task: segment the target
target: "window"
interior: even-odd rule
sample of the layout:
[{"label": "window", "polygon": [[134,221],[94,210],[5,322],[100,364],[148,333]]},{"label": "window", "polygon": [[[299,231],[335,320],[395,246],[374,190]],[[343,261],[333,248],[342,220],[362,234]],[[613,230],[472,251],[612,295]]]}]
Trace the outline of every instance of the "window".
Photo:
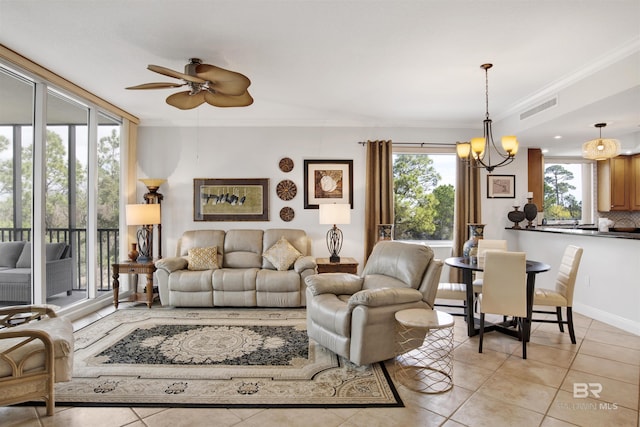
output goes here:
[{"label": "window", "polygon": [[544,219],[551,224],[574,223],[593,223],[593,199],[592,180],[593,170],[592,163],[579,159],[545,159],[544,182]]},{"label": "window", "polygon": [[455,184],[456,162],[455,153],[445,152],[407,151],[394,149],[393,162],[395,227],[394,236],[396,240],[445,241],[453,241],[453,234],[455,199]]},{"label": "window", "polygon": [[[24,70],[14,70],[0,62],[0,91],[3,95],[0,115],[0,241],[29,241],[38,245],[64,243],[65,248],[53,262],[57,263],[55,269],[39,262],[31,264],[32,292],[0,299],[0,306],[30,303],[48,303],[67,308],[80,301],[96,297],[101,292],[111,298],[110,265],[118,259],[119,234],[120,172],[120,137],[122,118],[115,116],[81,97],[71,94]],[[44,197],[43,203],[34,203],[38,198],[34,191],[41,191]],[[91,194],[90,188],[98,188],[97,194]],[[89,220],[94,214],[99,222]],[[34,244],[29,246],[35,254]]]}]

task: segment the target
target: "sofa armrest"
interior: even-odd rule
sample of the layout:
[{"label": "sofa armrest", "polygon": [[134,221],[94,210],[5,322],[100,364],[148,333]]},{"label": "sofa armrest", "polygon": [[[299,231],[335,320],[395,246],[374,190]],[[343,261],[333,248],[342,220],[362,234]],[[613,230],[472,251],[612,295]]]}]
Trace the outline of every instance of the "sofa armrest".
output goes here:
[{"label": "sofa armrest", "polygon": [[316,262],[314,257],[310,256],[301,256],[295,261],[293,266],[294,270],[298,273],[302,273],[304,270],[311,269],[315,270],[317,266]]},{"label": "sofa armrest", "polygon": [[347,295],[351,295],[361,290],[364,279],[356,275],[347,273],[325,273],[308,276],[305,278],[305,282],[308,288],[314,296],[322,294]]},{"label": "sofa armrest", "polygon": [[421,292],[415,289],[409,288],[379,288],[377,289],[372,289],[362,290],[352,295],[348,301],[348,305],[352,308],[358,305],[363,305],[371,307],[375,307],[415,302],[422,300],[423,296]]},{"label": "sofa armrest", "polygon": [[155,262],[156,269],[165,270],[168,274],[174,271],[187,269],[188,265],[188,260],[184,257],[171,257],[167,258],[163,258]]}]

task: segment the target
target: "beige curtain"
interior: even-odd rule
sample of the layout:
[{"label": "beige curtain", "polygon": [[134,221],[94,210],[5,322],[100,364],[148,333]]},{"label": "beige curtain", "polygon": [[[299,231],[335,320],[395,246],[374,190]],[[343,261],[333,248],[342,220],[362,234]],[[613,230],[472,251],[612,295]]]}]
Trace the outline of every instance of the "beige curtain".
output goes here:
[{"label": "beige curtain", "polygon": [[392,224],[394,220],[393,203],[394,199],[392,161],[392,141],[366,141],[366,173],[365,216],[364,257],[365,263],[377,240],[377,224]]},{"label": "beige curtain", "polygon": [[[480,178],[480,169],[472,167],[458,158],[456,165],[457,169],[456,178],[455,214],[454,225],[454,237],[452,251],[452,256],[462,256],[462,251],[464,242],[469,239],[468,223],[481,223],[481,201]],[[462,280],[461,270],[452,268],[450,271],[450,281],[459,284]]]}]

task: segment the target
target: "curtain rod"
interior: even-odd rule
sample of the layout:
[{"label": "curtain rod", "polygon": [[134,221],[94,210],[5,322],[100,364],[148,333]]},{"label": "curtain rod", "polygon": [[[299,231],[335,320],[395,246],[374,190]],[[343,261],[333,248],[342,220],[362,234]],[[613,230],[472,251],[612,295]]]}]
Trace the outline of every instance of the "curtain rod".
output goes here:
[{"label": "curtain rod", "polygon": [[[392,142],[392,145],[398,146],[402,145],[409,146],[415,146],[413,145],[419,146],[422,148],[426,146],[437,148],[448,148],[455,147],[455,143],[451,144],[435,143],[427,143],[421,142],[423,143],[407,142]],[[357,143],[363,146],[366,146],[367,142],[363,141],[360,141]]]}]

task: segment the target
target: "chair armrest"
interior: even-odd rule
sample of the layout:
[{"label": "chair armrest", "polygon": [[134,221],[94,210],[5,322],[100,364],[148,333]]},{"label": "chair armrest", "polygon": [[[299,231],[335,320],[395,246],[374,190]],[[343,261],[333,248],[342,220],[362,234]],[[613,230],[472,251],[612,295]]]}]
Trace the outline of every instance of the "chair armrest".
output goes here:
[{"label": "chair armrest", "polygon": [[347,295],[351,295],[361,290],[364,279],[356,275],[347,273],[324,273],[308,276],[305,279],[305,283],[314,296],[322,294]]},{"label": "chair armrest", "polygon": [[311,269],[315,270],[317,266],[316,262],[314,257],[310,256],[301,256],[295,261],[293,266],[294,270],[298,273],[302,273],[305,269]]},{"label": "chair armrest", "polygon": [[383,306],[415,302],[421,301],[423,297],[422,293],[416,289],[408,288],[380,288],[376,289],[372,289],[362,290],[354,294],[349,298],[348,303],[349,307],[354,307],[358,305],[363,305],[373,307]]},{"label": "chair armrest", "polygon": [[168,274],[174,271],[187,269],[188,265],[188,260],[183,257],[171,257],[167,258],[163,258],[155,262],[156,268],[166,271]]},{"label": "chair armrest", "polygon": [[47,316],[51,318],[57,317],[57,316],[52,306],[44,305],[19,305],[17,306],[7,306],[0,308],[0,327],[10,327],[19,324],[27,323],[40,318],[43,316]]}]

